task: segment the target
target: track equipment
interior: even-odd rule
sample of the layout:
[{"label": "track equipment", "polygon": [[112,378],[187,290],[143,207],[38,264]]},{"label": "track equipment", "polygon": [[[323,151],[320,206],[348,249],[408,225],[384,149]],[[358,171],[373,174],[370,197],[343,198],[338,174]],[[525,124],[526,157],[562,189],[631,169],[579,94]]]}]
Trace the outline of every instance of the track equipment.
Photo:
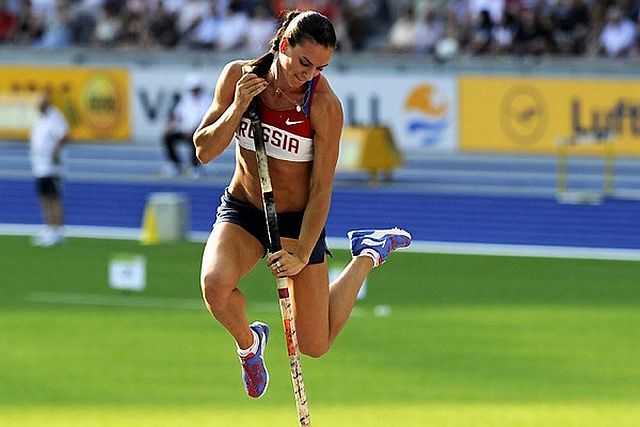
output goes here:
[{"label": "track equipment", "polygon": [[[276,278],[276,283],[289,358],[292,381],[300,426],[311,426],[310,417],[305,390],[295,325],[290,294],[291,282],[290,277]],[[282,249],[278,227],[275,202],[268,167],[268,160],[262,130],[262,125],[258,108],[253,101],[247,111],[253,129],[255,150],[262,194],[262,198],[270,245],[270,252],[274,253]]]}]

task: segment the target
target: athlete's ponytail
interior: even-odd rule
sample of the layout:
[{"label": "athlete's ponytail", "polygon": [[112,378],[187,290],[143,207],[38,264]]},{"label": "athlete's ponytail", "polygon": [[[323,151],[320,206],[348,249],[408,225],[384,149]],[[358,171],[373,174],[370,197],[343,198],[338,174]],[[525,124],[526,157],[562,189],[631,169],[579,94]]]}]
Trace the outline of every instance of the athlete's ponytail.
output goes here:
[{"label": "athlete's ponytail", "polygon": [[281,23],[275,35],[270,42],[270,51],[248,63],[244,71],[251,72],[265,79],[275,57],[279,50],[282,38],[286,36],[288,38],[290,46],[295,46],[303,40],[309,40],[326,47],[333,49],[336,47],[337,40],[333,25],[329,19],[320,13],[311,11],[306,12],[302,12],[298,10],[294,10],[285,12],[281,15]]}]

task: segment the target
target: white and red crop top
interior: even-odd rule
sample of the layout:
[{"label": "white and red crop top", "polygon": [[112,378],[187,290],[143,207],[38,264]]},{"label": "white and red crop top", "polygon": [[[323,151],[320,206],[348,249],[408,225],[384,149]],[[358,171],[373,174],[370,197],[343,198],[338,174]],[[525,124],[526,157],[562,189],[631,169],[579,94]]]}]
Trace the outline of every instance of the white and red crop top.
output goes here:
[{"label": "white and red crop top", "polygon": [[[297,162],[307,162],[313,160],[313,141],[314,133],[309,116],[309,112],[311,101],[319,76],[318,76],[308,83],[308,86],[301,112],[295,109],[285,110],[275,110],[266,105],[261,99],[259,103],[263,134],[267,155],[278,159]],[[253,130],[250,119],[244,115],[235,133],[235,137],[239,146],[255,152],[253,136]]]}]

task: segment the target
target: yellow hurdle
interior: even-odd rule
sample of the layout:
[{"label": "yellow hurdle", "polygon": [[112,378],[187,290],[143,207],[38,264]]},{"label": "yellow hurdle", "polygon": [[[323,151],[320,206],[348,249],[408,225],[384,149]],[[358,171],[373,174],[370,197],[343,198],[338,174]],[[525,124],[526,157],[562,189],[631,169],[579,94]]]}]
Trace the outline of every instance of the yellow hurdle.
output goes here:
[{"label": "yellow hurdle", "polygon": [[[556,196],[559,201],[568,202],[598,202],[607,197],[613,197],[615,190],[615,144],[616,134],[599,135],[587,134],[585,135],[575,135],[557,138],[555,142],[556,148]],[[569,160],[570,154],[577,155],[590,155],[601,154],[604,163],[603,172],[603,188],[601,193],[577,192],[573,192],[569,191]]]}]

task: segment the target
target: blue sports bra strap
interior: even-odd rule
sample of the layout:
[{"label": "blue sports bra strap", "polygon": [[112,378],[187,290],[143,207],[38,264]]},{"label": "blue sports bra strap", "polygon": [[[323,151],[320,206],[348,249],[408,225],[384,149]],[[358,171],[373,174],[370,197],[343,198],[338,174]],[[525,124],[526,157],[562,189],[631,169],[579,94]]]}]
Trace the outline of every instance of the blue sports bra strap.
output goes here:
[{"label": "blue sports bra strap", "polygon": [[311,101],[313,93],[318,82],[320,78],[320,74],[313,79],[307,83],[307,87],[305,93],[302,106],[303,106],[303,110],[305,117],[308,117],[310,109]]}]

